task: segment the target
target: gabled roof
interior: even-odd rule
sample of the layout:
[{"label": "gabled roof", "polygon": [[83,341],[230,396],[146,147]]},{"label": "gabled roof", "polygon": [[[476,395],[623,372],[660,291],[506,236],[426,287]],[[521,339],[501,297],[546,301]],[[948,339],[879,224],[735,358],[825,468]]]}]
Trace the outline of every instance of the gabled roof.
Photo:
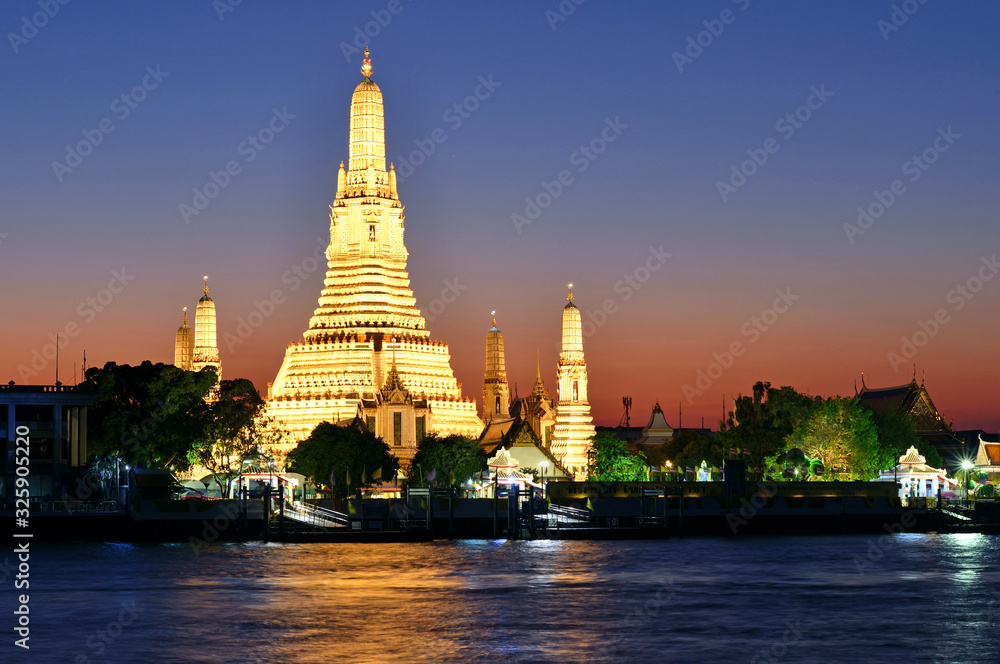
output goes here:
[{"label": "gabled roof", "polygon": [[909,384],[891,387],[874,389],[862,383],[862,388],[857,397],[860,402],[878,413],[895,411],[903,413],[910,419],[916,431],[938,431],[947,432],[952,430],[932,401],[923,383],[918,384],[915,375]]},{"label": "gabled roof", "polygon": [[978,466],[1000,466],[1000,442],[996,442],[985,440],[981,435],[979,443],[979,447],[975,463]]},{"label": "gabled roof", "polygon": [[510,469],[516,468],[518,464],[516,459],[512,458],[509,452],[506,448],[500,447],[494,456],[487,461],[487,465],[491,468]]}]

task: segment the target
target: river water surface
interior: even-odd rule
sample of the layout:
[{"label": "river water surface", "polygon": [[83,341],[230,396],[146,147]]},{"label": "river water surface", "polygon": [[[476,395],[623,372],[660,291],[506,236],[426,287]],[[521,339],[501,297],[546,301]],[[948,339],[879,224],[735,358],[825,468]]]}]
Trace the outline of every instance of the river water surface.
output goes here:
[{"label": "river water surface", "polygon": [[[189,545],[75,544],[31,545],[31,651],[13,648],[11,611],[5,610],[8,637],[0,662],[235,662],[327,663],[356,662],[1000,662],[1000,538],[978,535],[904,535],[869,537],[691,538],[653,542],[463,541],[420,544],[228,544],[208,546],[196,552]],[[10,577],[3,589],[7,606],[13,606]]]}]

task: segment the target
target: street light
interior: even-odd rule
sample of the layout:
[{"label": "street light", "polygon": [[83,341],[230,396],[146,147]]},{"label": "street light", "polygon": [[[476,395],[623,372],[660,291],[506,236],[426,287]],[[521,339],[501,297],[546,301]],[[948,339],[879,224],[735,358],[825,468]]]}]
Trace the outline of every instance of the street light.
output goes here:
[{"label": "street light", "polygon": [[968,507],[969,493],[969,471],[975,466],[971,460],[966,459],[962,461],[962,467],[965,472],[964,473],[963,481],[965,488],[965,499],[966,507]]}]

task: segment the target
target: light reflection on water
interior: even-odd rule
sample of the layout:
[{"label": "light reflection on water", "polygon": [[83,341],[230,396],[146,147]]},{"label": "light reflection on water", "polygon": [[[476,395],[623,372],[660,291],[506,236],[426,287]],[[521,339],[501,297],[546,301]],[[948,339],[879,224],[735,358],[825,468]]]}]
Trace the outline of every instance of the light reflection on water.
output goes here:
[{"label": "light reflection on water", "polygon": [[[904,656],[907,661],[948,662],[1000,661],[996,635],[1000,618],[1000,537],[903,535],[882,539],[870,537],[820,537],[668,540],[663,542],[469,541],[416,544],[227,544],[203,548],[198,556],[185,545],[84,544],[35,546],[32,553],[32,648],[26,662],[461,662],[696,661],[869,662]],[[124,602],[134,601],[139,614],[132,624],[116,625]]]}]

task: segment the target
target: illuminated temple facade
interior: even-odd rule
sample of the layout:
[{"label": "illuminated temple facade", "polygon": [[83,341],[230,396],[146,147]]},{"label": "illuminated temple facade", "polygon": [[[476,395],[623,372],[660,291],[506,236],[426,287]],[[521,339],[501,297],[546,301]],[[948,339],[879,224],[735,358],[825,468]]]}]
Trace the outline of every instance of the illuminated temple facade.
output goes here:
[{"label": "illuminated temple facade", "polygon": [[591,438],[595,434],[587,394],[588,379],[583,347],[582,322],[580,311],[573,303],[572,284],[567,303],[563,309],[561,346],[557,372],[557,398],[551,448],[552,452],[577,480],[586,479],[587,453]]},{"label": "illuminated temple facade", "polygon": [[474,400],[464,398],[452,371],[448,345],[432,339],[409,286],[404,241],[404,208],[398,197],[394,167],[386,168],[382,93],[371,77],[371,63],[366,49],[362,80],[355,89],[351,100],[348,168],[340,165],[335,199],[330,207],[330,241],[327,251],[328,269],[317,307],[301,340],[287,346],[284,360],[268,392],[268,414],[282,424],[297,441],[308,436],[318,423],[360,419],[385,440],[404,465],[413,457],[417,441],[425,434],[459,434],[476,438],[483,428]]},{"label": "illuminated temple facade", "polygon": [[[533,391],[525,398],[517,397],[508,405],[509,395],[502,334],[497,326],[495,315],[486,339],[486,366],[484,378],[484,406],[483,415],[486,425],[478,440],[480,445],[488,455],[494,455],[500,448],[511,449],[516,446],[522,448],[519,458],[536,458],[540,454],[551,463],[552,477],[568,477],[582,481],[587,475],[587,452],[595,433],[587,395],[588,380],[583,348],[582,320],[579,309],[574,305],[571,284],[568,301],[562,311],[561,346],[557,371],[558,400],[554,403],[547,393],[538,365]],[[538,449],[526,456],[524,450],[531,447]]]}]

